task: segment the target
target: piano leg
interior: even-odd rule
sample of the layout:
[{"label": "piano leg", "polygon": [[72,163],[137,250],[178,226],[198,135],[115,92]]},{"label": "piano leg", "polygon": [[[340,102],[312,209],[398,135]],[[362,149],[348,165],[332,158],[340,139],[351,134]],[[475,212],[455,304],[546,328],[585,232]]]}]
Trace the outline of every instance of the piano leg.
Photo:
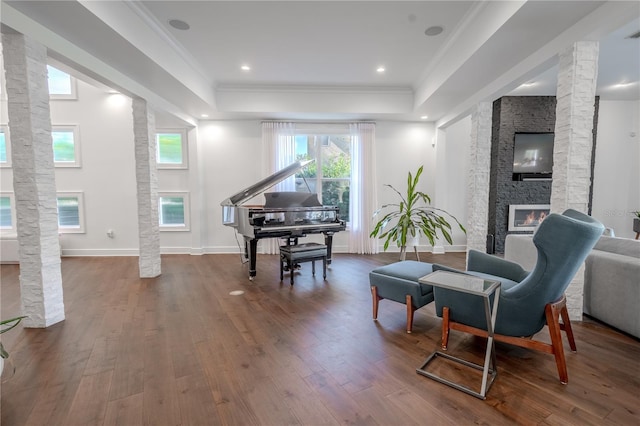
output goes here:
[{"label": "piano leg", "polygon": [[324,237],[325,243],[327,247],[327,264],[330,265],[332,256],[331,257],[332,249],[332,242],[333,234],[325,233],[325,239]]},{"label": "piano leg", "polygon": [[245,239],[245,256],[248,257],[249,265],[249,280],[253,280],[256,275],[256,267],[257,245],[257,239]]}]

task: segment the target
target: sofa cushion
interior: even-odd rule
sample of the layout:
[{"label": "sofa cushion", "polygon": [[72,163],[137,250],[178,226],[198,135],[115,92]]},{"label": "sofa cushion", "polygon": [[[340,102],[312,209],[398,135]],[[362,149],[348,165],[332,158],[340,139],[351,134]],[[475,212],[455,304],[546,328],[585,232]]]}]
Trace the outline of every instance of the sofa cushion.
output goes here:
[{"label": "sofa cushion", "polygon": [[640,312],[638,308],[640,304],[640,258],[632,257],[600,250],[594,250],[588,257],[585,263],[585,281],[583,307],[585,313],[601,321],[639,338],[640,338]]},{"label": "sofa cushion", "polygon": [[418,280],[433,271],[431,263],[418,262],[414,260],[406,260],[401,262],[397,262],[377,268],[369,273],[369,280],[371,284],[377,286],[383,294],[380,296],[401,302],[407,294],[413,294],[408,291],[407,287],[415,287],[413,296],[430,296],[433,301],[433,288],[429,285],[419,283]]},{"label": "sofa cushion", "polygon": [[602,236],[592,250],[598,250],[632,257],[636,258],[640,258],[640,240],[635,240],[623,238],[610,237]]}]

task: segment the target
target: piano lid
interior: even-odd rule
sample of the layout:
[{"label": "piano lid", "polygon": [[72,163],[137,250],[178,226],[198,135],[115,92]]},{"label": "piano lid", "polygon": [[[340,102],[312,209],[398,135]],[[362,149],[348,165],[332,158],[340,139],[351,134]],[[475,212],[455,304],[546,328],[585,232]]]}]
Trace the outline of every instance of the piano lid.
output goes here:
[{"label": "piano lid", "polygon": [[297,161],[271,175],[235,194],[224,200],[221,204],[223,206],[237,206],[262,193],[273,186],[293,175],[306,166],[315,160],[306,160],[304,161]]}]

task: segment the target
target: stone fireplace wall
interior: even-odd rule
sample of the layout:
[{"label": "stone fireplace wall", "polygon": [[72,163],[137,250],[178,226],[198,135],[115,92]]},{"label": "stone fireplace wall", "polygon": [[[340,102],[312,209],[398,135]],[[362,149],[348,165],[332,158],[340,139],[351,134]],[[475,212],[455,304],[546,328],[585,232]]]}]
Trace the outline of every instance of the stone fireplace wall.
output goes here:
[{"label": "stone fireplace wall", "polygon": [[[505,96],[493,102],[491,161],[489,197],[488,233],[493,236],[495,253],[500,254],[504,253],[504,242],[508,232],[509,204],[550,204],[551,190],[551,180],[514,181],[512,172],[513,166],[514,134],[519,132],[532,133],[555,132],[556,104],[556,98],[552,96]],[[597,97],[594,121],[594,150],[598,107]],[[591,167],[593,175],[593,163]]]}]

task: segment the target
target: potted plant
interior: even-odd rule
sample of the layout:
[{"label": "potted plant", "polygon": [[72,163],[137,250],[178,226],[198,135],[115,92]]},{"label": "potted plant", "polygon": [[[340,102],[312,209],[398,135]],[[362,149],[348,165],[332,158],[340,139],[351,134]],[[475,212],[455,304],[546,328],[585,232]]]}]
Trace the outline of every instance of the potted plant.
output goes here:
[{"label": "potted plant", "polygon": [[[25,316],[20,316],[11,319],[0,321],[0,335],[12,329],[18,325]],[[0,344],[0,376],[4,369],[4,365],[5,361],[9,356],[8,352],[4,348],[1,341]]]},{"label": "potted plant", "polygon": [[395,242],[400,249],[400,260],[405,260],[407,242],[421,234],[426,237],[432,246],[438,238],[438,230],[448,243],[452,245],[451,226],[445,216],[447,216],[455,221],[462,231],[466,233],[465,227],[452,215],[444,210],[430,206],[431,200],[429,195],[416,189],[420,177],[423,171],[422,165],[413,177],[409,171],[406,191],[404,195],[390,184],[384,184],[397,193],[400,199],[398,203],[385,204],[374,213],[374,218],[386,210],[385,214],[376,224],[370,236],[384,239],[384,250],[387,250],[391,242]]},{"label": "potted plant", "polygon": [[640,210],[636,210],[638,211],[631,212],[636,216],[633,220],[633,231],[637,233],[635,239],[639,239],[640,233]]}]

